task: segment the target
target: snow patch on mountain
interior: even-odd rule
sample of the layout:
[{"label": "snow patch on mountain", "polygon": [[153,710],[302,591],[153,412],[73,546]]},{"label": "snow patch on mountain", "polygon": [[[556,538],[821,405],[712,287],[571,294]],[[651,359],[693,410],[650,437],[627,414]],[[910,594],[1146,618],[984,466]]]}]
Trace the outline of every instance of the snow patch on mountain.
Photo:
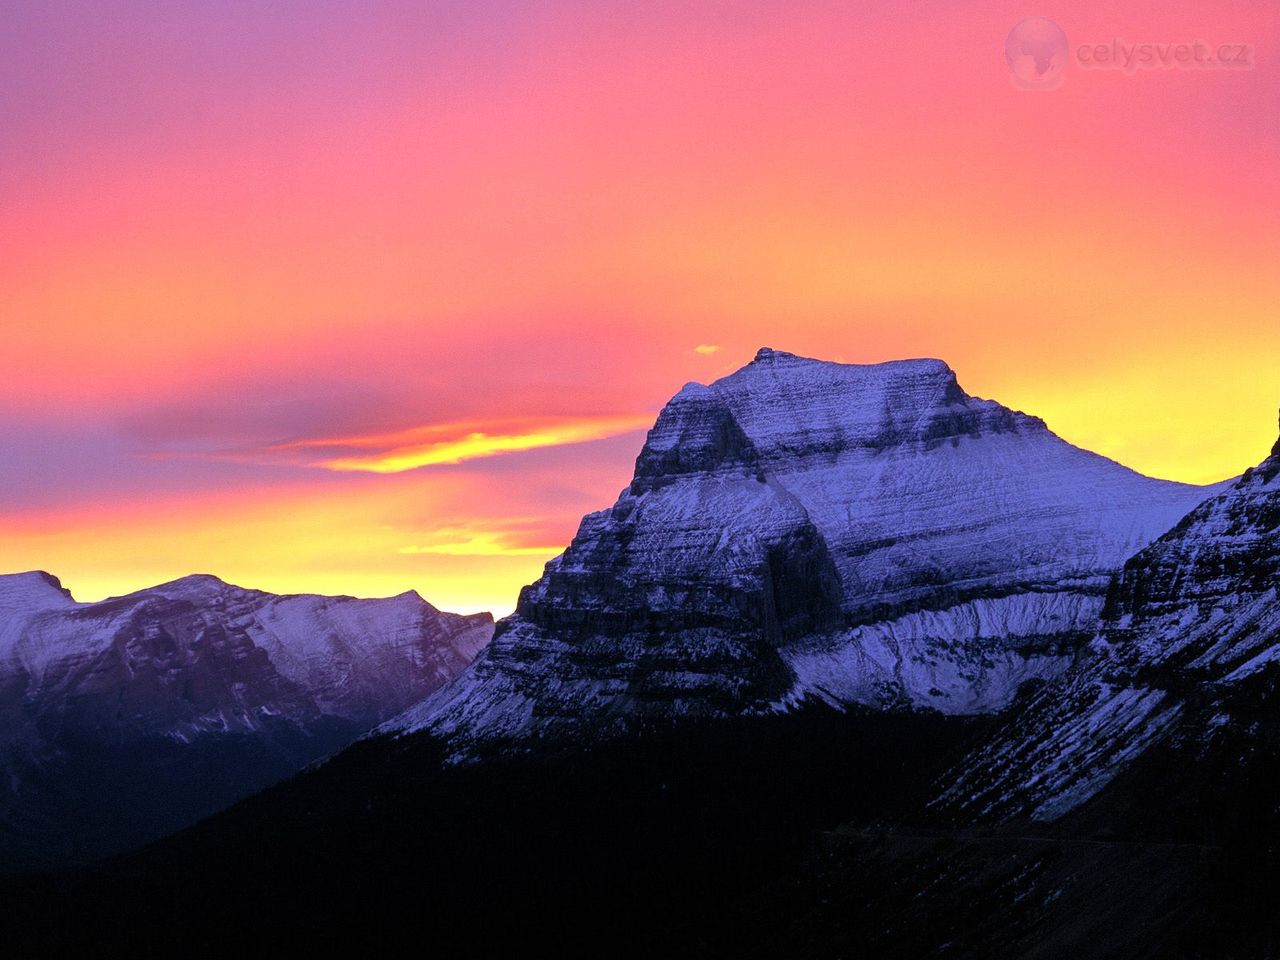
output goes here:
[{"label": "snow patch on mountain", "polygon": [[919,610],[898,619],[860,626],[832,638],[819,638],[782,647],[782,655],[797,677],[786,701],[789,705],[814,695],[833,704],[928,707],[947,714],[987,713],[1002,709],[1025,681],[1055,677],[1079,644],[1090,636],[1103,605],[1103,597],[1075,592],[1027,592],[999,598],[981,599],[941,610]]}]

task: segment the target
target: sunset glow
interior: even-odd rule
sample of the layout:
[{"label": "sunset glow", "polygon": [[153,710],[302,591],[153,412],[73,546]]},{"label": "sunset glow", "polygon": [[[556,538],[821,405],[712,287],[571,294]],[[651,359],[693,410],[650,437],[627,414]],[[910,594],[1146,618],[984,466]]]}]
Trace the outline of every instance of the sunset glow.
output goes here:
[{"label": "sunset glow", "polygon": [[459,463],[499,455],[597,440],[645,428],[651,423],[651,416],[631,416],[540,424],[536,422],[499,423],[479,429],[480,424],[438,424],[385,435],[327,440],[309,440],[277,445],[272,450],[286,452],[348,447],[367,452],[318,460],[313,465],[336,471],[364,471],[376,473],[397,473],[428,466]]},{"label": "sunset glow", "polygon": [[[261,589],[385,595],[413,588],[442,609],[510,611],[518,592],[573,535],[579,516],[613,502],[661,405],[688,380],[707,382],[745,364],[760,345],[851,363],[930,355],[947,360],[968,391],[1041,416],[1063,437],[1157,476],[1215,481],[1257,463],[1274,443],[1280,395],[1280,94],[1280,5],[1254,2],[1077,2],[1049,12],[1009,2],[596,3],[586,0],[227,4],[125,0],[110,14],[63,0],[11,10],[0,38],[0,326],[0,570],[49,569],[86,600],[201,571]],[[1072,43],[1203,39],[1251,46],[1250,69],[1069,70],[1060,89],[1030,92],[1011,84],[1003,47],[1011,26],[1035,13],[1054,17]]]}]

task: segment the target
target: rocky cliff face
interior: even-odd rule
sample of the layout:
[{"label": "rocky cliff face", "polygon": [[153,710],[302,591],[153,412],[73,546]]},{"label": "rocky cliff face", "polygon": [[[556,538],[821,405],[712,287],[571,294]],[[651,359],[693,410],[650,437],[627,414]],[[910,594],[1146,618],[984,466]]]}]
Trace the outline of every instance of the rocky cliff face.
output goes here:
[{"label": "rocky cliff face", "polygon": [[1136,764],[1152,768],[1156,754],[1167,768],[1176,754],[1178,802],[1189,809],[1196,771],[1220,770],[1214,791],[1226,797],[1228,783],[1258,766],[1269,777],[1280,769],[1275,748],[1280,732],[1274,709],[1280,685],[1280,442],[1269,458],[1220,494],[1202,504],[1172,530],[1129,560],[1110,593],[1100,633],[1062,680],[1045,688],[954,775],[937,806],[966,818],[996,819],[1022,817],[1051,821],[1083,806]]},{"label": "rocky cliff face", "polygon": [[[427,695],[465,668],[492,635],[492,617],[443,614],[412,592],[386,600],[276,595],[238,588],[206,576],[190,577],[101,603],[79,604],[47,573],[0,576],[0,760],[0,858],[19,847],[31,856],[96,851],[93,838],[71,838],[77,826],[104,814],[103,837],[111,832],[109,811],[123,821],[135,820],[144,839],[148,825],[181,826],[173,812],[207,813],[342,746],[372,726]],[[121,799],[137,788],[131,811],[117,809]]]},{"label": "rocky cliff face", "polygon": [[711,385],[688,384],[663,409],[637,460],[634,479],[612,508],[586,517],[572,543],[521,596],[516,614],[501,623],[490,646],[465,675],[382,729],[390,734],[425,729],[452,739],[463,753],[478,743],[528,744],[536,739],[606,735],[649,720],[783,710],[811,696],[837,704],[912,705],[959,713],[998,710],[1030,678],[1057,675],[1094,630],[1109,580],[1128,557],[1167,529],[1212,491],[1148,478],[1059,440],[1040,420],[965,394],[947,365],[932,359],[862,366],[819,362],[763,348],[750,365]]}]

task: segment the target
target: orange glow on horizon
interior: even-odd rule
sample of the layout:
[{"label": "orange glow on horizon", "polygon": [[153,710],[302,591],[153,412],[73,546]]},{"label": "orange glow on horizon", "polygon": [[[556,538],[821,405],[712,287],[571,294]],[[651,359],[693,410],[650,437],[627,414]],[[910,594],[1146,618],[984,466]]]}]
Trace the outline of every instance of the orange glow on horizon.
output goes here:
[{"label": "orange glow on horizon", "polygon": [[[569,518],[477,517],[465,524],[440,525],[416,519],[422,511],[448,516],[467,503],[467,481],[438,483],[434,496],[417,483],[377,485],[376,496],[345,491],[327,494],[292,488],[249,505],[223,497],[129,509],[63,521],[49,515],[20,525],[0,524],[0,563],[7,572],[40,568],[56,574],[80,601],[94,601],[124,594],[189,573],[211,573],[237,585],[274,592],[384,597],[415,589],[433,605],[450,611],[509,613],[514,607],[518,585],[537,579],[545,562],[561,552],[564,546],[545,545],[567,540],[575,525]],[[111,544],[109,552],[87,549],[85,544]],[[482,484],[489,496],[497,495],[494,486]]]},{"label": "orange glow on horizon", "polygon": [[1280,400],[1280,71],[1280,6],[1256,1],[1076,0],[1057,19],[1073,43],[1121,38],[1251,43],[1255,70],[1072,70],[1052,93],[1015,89],[1002,55],[1005,35],[1028,11],[1009,0],[904,6],[884,0],[617,5],[586,2],[320,5],[296,23],[261,5],[173,5],[163,13],[129,0],[107,24],[66,0],[51,0],[12,16],[0,192],[0,571],[44,567],[90,598],[202,571],[264,589],[385,595],[413,588],[441,608],[507,610],[588,512],[613,503],[658,408],[687,381],[710,382],[747,362],[760,345],[848,363],[930,356],[949,362],[967,391],[1040,416],[1064,438],[1155,476],[1205,484],[1243,471],[1271,450]]}]

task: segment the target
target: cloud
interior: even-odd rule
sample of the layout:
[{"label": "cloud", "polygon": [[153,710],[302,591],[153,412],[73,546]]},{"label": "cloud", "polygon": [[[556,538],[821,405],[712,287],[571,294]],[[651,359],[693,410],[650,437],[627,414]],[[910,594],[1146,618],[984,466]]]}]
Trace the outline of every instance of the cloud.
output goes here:
[{"label": "cloud", "polygon": [[721,347],[719,345],[709,344],[701,344],[694,347],[694,352],[701,355],[707,356],[712,355],[720,351]]},{"label": "cloud", "polygon": [[301,440],[270,446],[267,453],[289,457],[301,454],[304,464],[338,472],[397,473],[432,465],[454,465],[468,461],[524,451],[595,441],[646,428],[652,423],[653,414],[546,419],[521,419],[498,421],[434,424],[390,433]]}]

